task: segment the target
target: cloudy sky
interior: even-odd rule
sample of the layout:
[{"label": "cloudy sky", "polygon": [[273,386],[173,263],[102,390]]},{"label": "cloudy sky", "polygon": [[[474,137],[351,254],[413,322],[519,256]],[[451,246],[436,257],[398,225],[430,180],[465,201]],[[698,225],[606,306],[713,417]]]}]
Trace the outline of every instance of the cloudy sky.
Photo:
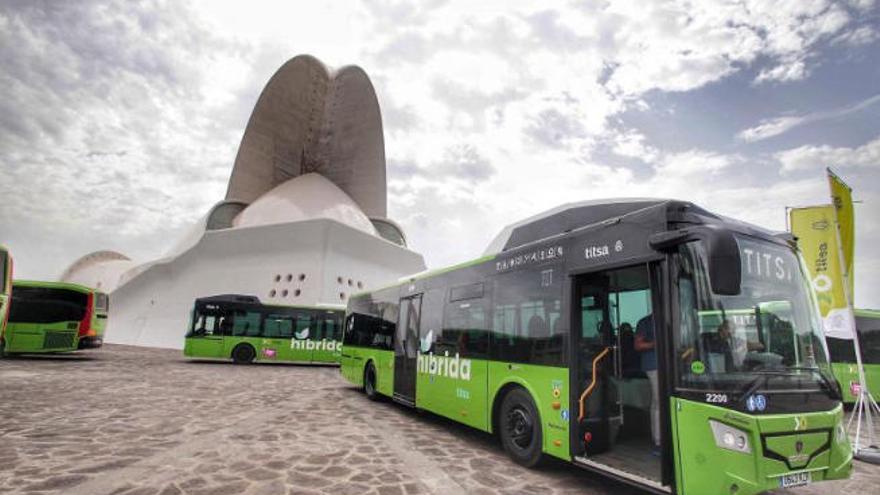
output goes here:
[{"label": "cloudy sky", "polygon": [[95,249],[112,248],[144,261],[164,253],[183,229],[222,198],[246,121],[264,83],[283,62],[296,54],[311,53],[331,65],[360,64],[374,81],[384,116],[391,216],[405,227],[411,242],[433,268],[478,256],[501,226],[565,202],[616,196],[676,197],[771,228],[785,229],[785,207],[828,202],[824,168],[830,165],[854,187],[857,200],[857,305],[880,308],[880,63],[880,7],[872,0],[578,2],[551,8],[548,2],[396,1],[321,1],[301,7],[260,0],[223,4],[217,0],[65,2],[5,0],[0,8],[0,241],[13,249],[18,277],[55,278],[74,259]]}]

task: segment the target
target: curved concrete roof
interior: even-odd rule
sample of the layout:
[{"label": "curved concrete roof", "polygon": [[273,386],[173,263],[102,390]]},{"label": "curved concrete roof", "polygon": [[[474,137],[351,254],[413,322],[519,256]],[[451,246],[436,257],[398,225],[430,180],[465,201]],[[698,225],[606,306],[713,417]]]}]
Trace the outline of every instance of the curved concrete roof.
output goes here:
[{"label": "curved concrete roof", "polygon": [[237,215],[232,221],[233,226],[237,228],[262,225],[303,221],[319,218],[325,218],[334,220],[371,235],[378,235],[372,223],[351,198],[331,181],[318,173],[309,173],[284,182],[263,195]]},{"label": "curved concrete roof", "polygon": [[234,165],[225,199],[251,203],[268,191],[292,178],[314,171],[325,176],[355,201],[368,217],[386,217],[386,187],[384,143],[380,110],[372,84],[364,71],[357,66],[346,66],[333,73],[315,57],[300,55],[286,62],[270,79],[259,98],[245,130]]},{"label": "curved concrete roof", "polygon": [[84,255],[71,264],[60,277],[60,281],[74,283],[108,292],[112,291],[118,285],[121,275],[133,267],[135,263],[128,257],[115,251],[101,250]]}]

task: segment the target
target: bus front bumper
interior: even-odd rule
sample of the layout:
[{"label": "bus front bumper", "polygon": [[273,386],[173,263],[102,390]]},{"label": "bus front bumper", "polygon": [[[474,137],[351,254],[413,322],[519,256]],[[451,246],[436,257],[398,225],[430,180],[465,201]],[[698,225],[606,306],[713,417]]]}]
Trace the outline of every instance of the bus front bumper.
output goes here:
[{"label": "bus front bumper", "polygon": [[102,337],[98,336],[86,336],[79,339],[78,349],[94,349],[102,347],[103,343]]}]

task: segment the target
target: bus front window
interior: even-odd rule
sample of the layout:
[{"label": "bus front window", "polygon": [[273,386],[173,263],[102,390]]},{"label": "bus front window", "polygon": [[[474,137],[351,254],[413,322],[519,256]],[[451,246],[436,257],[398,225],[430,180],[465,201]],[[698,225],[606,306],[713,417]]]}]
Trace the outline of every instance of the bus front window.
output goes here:
[{"label": "bus front window", "polygon": [[819,320],[807,280],[795,251],[780,245],[737,237],[741,260],[742,280],[740,295],[724,296],[712,293],[709,275],[707,253],[702,243],[692,242],[682,245],[677,254],[678,268],[678,294],[680,319],[675,342],[678,385],[682,390],[723,392],[743,399],[758,392],[782,391],[817,392],[834,396],[832,381],[828,379],[828,362]]}]

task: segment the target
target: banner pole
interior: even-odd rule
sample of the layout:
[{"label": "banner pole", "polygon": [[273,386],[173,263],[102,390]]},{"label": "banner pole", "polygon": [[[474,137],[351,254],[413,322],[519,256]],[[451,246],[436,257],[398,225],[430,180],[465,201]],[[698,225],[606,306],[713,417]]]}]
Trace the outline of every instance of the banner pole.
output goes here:
[{"label": "banner pole", "polygon": [[[832,202],[835,222],[835,233],[838,245],[838,256],[841,269],[841,275],[849,322],[852,333],[859,379],[859,393],[852,414],[857,415],[856,434],[853,444],[854,456],[858,459],[880,465],[880,451],[876,444],[872,413],[876,412],[880,418],[880,406],[874,401],[867,384],[862,357],[858,331],[855,325],[854,303],[852,300],[849,288],[849,278],[850,274],[844,258],[842,241],[836,203]],[[868,437],[868,447],[862,448],[861,444],[861,429],[863,419],[865,420]],[[832,178],[836,178],[843,183],[828,167],[827,170],[830,187]]]}]

